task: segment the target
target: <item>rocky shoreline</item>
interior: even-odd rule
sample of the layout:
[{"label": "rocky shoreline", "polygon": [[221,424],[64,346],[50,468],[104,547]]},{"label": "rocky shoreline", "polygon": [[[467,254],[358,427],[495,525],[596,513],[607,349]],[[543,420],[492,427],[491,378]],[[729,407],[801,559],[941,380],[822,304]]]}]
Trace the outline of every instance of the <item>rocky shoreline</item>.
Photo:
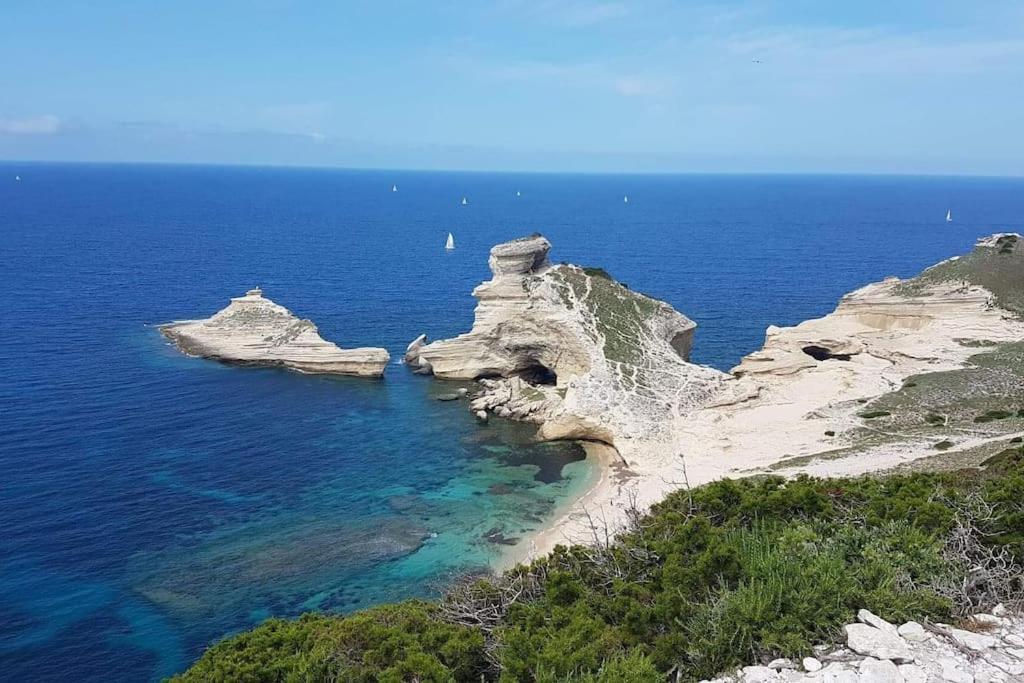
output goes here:
[{"label": "rocky shoreline", "polygon": [[389,361],[389,353],[383,348],[342,349],[323,339],[312,321],[298,318],[287,309],[264,297],[259,288],[247,291],[244,296],[232,298],[227,307],[207,319],[175,322],[160,326],[161,333],[174,343],[183,353],[233,364],[257,366],[283,367],[303,373],[347,375],[366,377],[381,377]]},{"label": "rocky shoreline", "polygon": [[[602,477],[574,509],[528,540],[515,556],[525,559],[541,556],[559,543],[587,542],[595,516],[616,529],[633,506],[645,510],[673,490],[722,478],[773,472],[841,476],[895,468],[940,454],[935,444],[951,443],[950,457],[959,452],[993,453],[1024,434],[1024,416],[1010,411],[1006,419],[984,423],[973,420],[985,411],[956,417],[956,390],[904,397],[900,416],[872,406],[919,384],[942,382],[945,376],[974,366],[979,352],[996,353],[1024,340],[1024,307],[1016,308],[1024,279],[1024,252],[1015,233],[982,238],[971,254],[943,262],[910,279],[889,278],[846,295],[832,314],[789,328],[768,328],[765,345],[727,373],[687,362],[696,324],[664,303],[629,290],[599,269],[549,263],[550,243],[538,234],[493,247],[489,260],[493,278],[473,290],[478,302],[472,330],[453,339],[426,343],[425,334],[411,344],[405,359],[411,369],[441,378],[477,379],[481,388],[472,396],[471,411],[539,424],[539,439],[590,439],[615,448],[623,464],[615,477]],[[984,390],[991,401],[1012,403],[1024,387],[1024,354],[1019,374],[996,376]],[[909,429],[895,417],[920,423]]]}]

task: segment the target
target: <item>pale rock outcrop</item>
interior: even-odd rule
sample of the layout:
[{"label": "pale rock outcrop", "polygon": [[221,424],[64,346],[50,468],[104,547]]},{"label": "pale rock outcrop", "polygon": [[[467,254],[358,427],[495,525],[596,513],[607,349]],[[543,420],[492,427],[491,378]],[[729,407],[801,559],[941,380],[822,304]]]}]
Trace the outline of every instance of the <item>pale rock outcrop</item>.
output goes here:
[{"label": "pale rock outcrop", "polygon": [[488,263],[494,277],[472,291],[478,301],[472,330],[455,338],[425,344],[422,336],[410,344],[404,361],[415,371],[427,371],[439,378],[480,380],[481,389],[470,405],[474,412],[485,410],[500,416],[539,423],[541,439],[592,439],[615,445],[626,458],[642,444],[668,440],[666,432],[672,420],[712,401],[722,391],[728,377],[719,371],[686,362],[696,324],[667,304],[627,289],[602,271],[570,265],[551,265],[548,256],[551,244],[539,234],[494,246]]},{"label": "pale rock outcrop", "polygon": [[[1013,233],[982,239],[970,254],[943,262],[906,281],[889,278],[846,295],[832,314],[788,328],[769,327],[764,348],[746,357],[729,375],[686,362],[695,324],[661,303],[630,291],[598,270],[548,263],[549,242],[538,235],[495,247],[490,260],[494,277],[473,291],[479,300],[473,330],[454,339],[427,344],[417,339],[406,358],[411,368],[444,377],[481,379],[481,391],[472,399],[472,410],[540,423],[540,437],[595,439],[614,445],[626,466],[604,474],[573,510],[558,518],[513,559],[531,559],[564,542],[588,542],[595,512],[613,530],[626,523],[630,507],[645,508],[681,486],[767,472],[840,477],[896,467],[936,454],[995,452],[1001,442],[1024,433],[1016,418],[991,425],[977,425],[964,401],[959,415],[942,409],[941,425],[923,423],[930,411],[918,406],[880,414],[893,417],[870,421],[867,405],[899,391],[912,376],[965,370],[980,351],[1009,347],[1024,339],[1024,241]],[[1009,373],[992,372],[991,395],[1014,407],[1018,388]],[[941,452],[935,445],[948,437],[954,448]],[[895,420],[916,420],[921,426],[904,427]]]},{"label": "pale rock outcrop", "polygon": [[879,629],[863,623],[858,623],[845,626],[848,647],[856,653],[879,659],[891,660],[901,663],[910,663],[913,659],[906,644],[897,634],[895,628],[891,631]]},{"label": "pale rock outcrop", "polygon": [[[971,637],[964,636],[965,631],[941,624],[925,628],[913,621],[897,627],[863,609],[858,616],[860,622],[845,626],[846,635],[858,634],[849,645],[851,650],[829,646],[815,647],[816,657],[804,659],[802,668],[787,660],[775,660],[767,666],[751,665],[706,683],[1017,683],[1024,681],[1024,651],[1014,645],[1024,632],[1024,618],[997,605],[989,614],[976,615],[970,621],[987,629],[987,633],[971,633]],[[885,647],[864,652],[853,646],[863,641],[885,643]],[[863,636],[869,630],[875,633]]]},{"label": "pale rock outcrop", "polygon": [[161,332],[186,354],[242,365],[279,366],[305,373],[350,375],[380,378],[389,361],[389,353],[383,348],[342,349],[320,337],[316,326],[310,320],[298,318],[285,308],[264,297],[260,289],[252,289],[243,296],[233,298],[228,306],[207,319],[173,322],[160,327]]},{"label": "pale rock outcrop", "polygon": [[[786,328],[768,327],[763,348],[745,357],[731,372],[738,378],[731,394],[722,394],[710,406],[679,421],[675,429],[686,442],[691,485],[736,473],[757,473],[769,468],[781,474],[809,473],[821,476],[852,475],[895,467],[939,452],[932,446],[947,436],[939,424],[917,432],[890,426],[885,420],[865,421],[861,415],[867,403],[900,389],[911,376],[957,371],[969,366],[974,355],[1024,340],[1024,242],[1017,234],[1001,234],[981,239],[969,254],[942,262],[909,279],[888,278],[845,295],[833,313]],[[998,446],[999,434],[975,429],[969,424],[968,429],[948,430],[956,450]],[[905,410],[894,419],[912,419],[912,410]],[[1012,386],[1002,390],[1012,395]]]}]

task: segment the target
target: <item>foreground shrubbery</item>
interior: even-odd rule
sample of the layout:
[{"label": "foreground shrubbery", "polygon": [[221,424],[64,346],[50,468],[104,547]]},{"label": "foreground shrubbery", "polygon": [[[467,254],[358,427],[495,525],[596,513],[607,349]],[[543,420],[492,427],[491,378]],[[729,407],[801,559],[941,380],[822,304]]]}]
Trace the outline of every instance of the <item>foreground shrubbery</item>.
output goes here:
[{"label": "foreground shrubbery", "polygon": [[631,530],[614,541],[591,547],[559,548],[548,557],[493,579],[458,584],[438,603],[414,601],[371,609],[346,617],[311,615],[292,621],[275,620],[212,647],[180,681],[590,681],[594,683],[663,681],[670,676],[693,681],[760,658],[807,655],[814,644],[838,638],[838,630],[862,606],[891,621],[951,617],[1022,596],[1021,564],[1024,559],[1024,450],[1017,448],[997,456],[983,473],[917,474],[880,478],[722,481],[674,494],[646,515],[634,518]]}]

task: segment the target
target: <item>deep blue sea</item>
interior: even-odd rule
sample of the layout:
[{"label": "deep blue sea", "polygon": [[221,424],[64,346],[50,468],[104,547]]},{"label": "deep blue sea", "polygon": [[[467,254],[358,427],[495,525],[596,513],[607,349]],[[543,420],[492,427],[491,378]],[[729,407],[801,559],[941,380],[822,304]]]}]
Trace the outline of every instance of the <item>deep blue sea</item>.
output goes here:
[{"label": "deep blue sea", "polygon": [[[492,541],[534,530],[587,485],[595,471],[576,444],[534,445],[530,427],[496,421],[479,426],[463,405],[433,399],[451,387],[391,365],[384,381],[314,377],[275,370],[244,369],[181,356],[164,342],[153,324],[209,315],[252,286],[319,326],[323,336],[344,346],[384,345],[396,360],[420,332],[437,339],[469,329],[474,303],[469,291],[488,276],[487,251],[495,243],[540,230],[553,242],[553,260],[601,266],[633,288],[666,300],[699,323],[693,360],[726,369],[760,345],[768,324],[790,324],[829,312],[843,293],[890,274],[904,276],[969,247],[981,233],[1024,229],[1024,180],[902,177],[520,175],[250,168],[2,163],[0,171],[0,657],[8,680],[147,681],[183,670],[210,642],[272,616],[292,616],[311,609],[349,611],[381,601],[432,593],[455,573],[482,569],[507,548]],[[458,247],[449,254],[441,248],[450,230]]]}]

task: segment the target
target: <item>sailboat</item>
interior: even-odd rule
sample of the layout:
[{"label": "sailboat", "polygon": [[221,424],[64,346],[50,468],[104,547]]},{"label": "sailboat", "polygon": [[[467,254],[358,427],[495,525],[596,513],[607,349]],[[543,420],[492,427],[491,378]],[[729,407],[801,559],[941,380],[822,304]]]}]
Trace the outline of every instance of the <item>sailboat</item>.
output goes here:
[{"label": "sailboat", "polygon": [[453,234],[449,232],[447,238],[445,245],[445,250],[454,250],[455,247]]},{"label": "sailboat", "polygon": [[21,181],[21,179],[20,175],[16,175],[15,180],[17,181]]},{"label": "sailboat", "polygon": [[391,191],[394,192],[398,192],[398,188],[397,185],[393,185]]},{"label": "sailboat", "polygon": [[623,202],[625,203],[629,203],[629,199],[627,194],[626,196],[623,197]]},{"label": "sailboat", "polygon": [[951,209],[949,209],[948,211],[947,209],[946,219],[945,219],[947,223],[953,222],[952,221]]},{"label": "sailboat", "polygon": [[519,191],[517,191],[516,194],[517,197],[520,197],[521,196],[521,192]]},{"label": "sailboat", "polygon": [[464,205],[462,206],[468,205],[468,202],[466,197],[463,197],[461,201],[461,205]]}]

